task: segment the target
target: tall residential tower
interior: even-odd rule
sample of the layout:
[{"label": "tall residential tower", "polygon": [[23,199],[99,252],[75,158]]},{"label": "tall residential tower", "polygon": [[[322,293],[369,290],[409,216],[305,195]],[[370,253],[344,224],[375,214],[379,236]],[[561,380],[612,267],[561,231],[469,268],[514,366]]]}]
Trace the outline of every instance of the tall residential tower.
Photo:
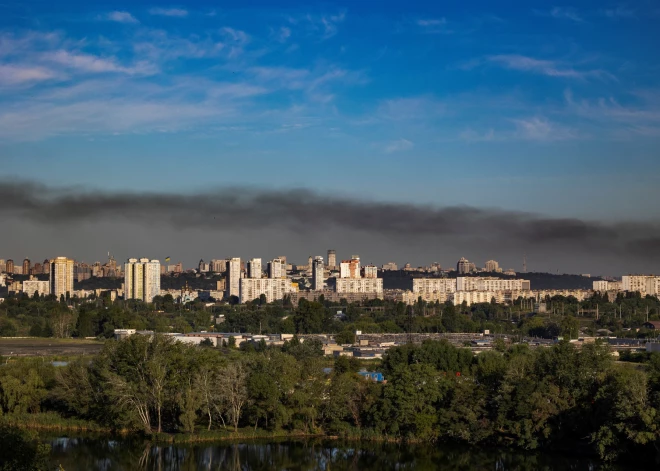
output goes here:
[{"label": "tall residential tower", "polygon": [[74,290],[74,260],[63,257],[58,257],[51,260],[49,264],[50,269],[49,272],[50,276],[49,280],[50,286],[50,294],[56,295],[55,296],[58,301],[62,296],[67,297],[67,294],[71,295]]},{"label": "tall residential tower", "polygon": [[124,299],[138,299],[148,303],[153,302],[154,297],[160,295],[160,262],[157,260],[150,260],[146,257],[139,260],[132,258],[125,263],[124,272]]}]

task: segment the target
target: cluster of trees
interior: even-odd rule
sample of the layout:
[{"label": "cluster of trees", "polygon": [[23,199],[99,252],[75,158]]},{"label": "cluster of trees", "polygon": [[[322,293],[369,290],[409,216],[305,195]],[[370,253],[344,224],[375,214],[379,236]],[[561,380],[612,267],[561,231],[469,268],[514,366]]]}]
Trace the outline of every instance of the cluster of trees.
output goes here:
[{"label": "cluster of trees", "polygon": [[[220,330],[228,332],[275,333],[347,333],[359,330],[365,333],[398,333],[410,331],[425,333],[446,332],[477,332],[487,329],[498,333],[527,335],[550,338],[561,335],[576,338],[581,327],[591,334],[602,327],[610,330],[617,336],[649,336],[653,332],[633,330],[641,327],[646,320],[660,320],[660,299],[650,296],[643,298],[637,294],[621,295],[611,303],[597,293],[593,298],[579,303],[574,297],[556,297],[545,299],[549,314],[531,316],[533,305],[530,300],[519,299],[511,305],[488,303],[455,306],[451,303],[430,303],[419,300],[412,306],[391,301],[371,300],[361,305],[344,302],[312,301],[302,300],[294,307],[288,299],[267,304],[263,298],[242,305],[222,304],[208,307],[199,300],[182,305],[175,303],[171,295],[158,296],[149,304],[138,301],[111,300],[107,297],[80,300],[75,298],[56,300],[53,296],[9,297],[0,305],[0,336],[87,337],[111,337],[115,328],[129,328],[153,330],[159,332],[188,332],[198,330]],[[224,323],[215,325],[213,318],[224,314]]]},{"label": "cluster of trees", "polygon": [[368,438],[385,438],[416,441],[506,445],[529,449],[582,449],[597,453],[605,460],[627,456],[651,460],[656,459],[660,442],[660,355],[653,354],[643,368],[614,363],[607,345],[589,344],[579,349],[564,341],[551,348],[532,350],[523,345],[505,346],[477,355],[440,340],[391,348],[379,366],[387,381],[383,384],[369,381],[358,375],[359,360],[340,357],[332,361],[324,358],[319,344],[293,341],[281,348],[216,349],[185,345],[164,336],[132,336],[124,341],[108,341],[103,351],[92,360],[76,361],[58,369],[34,360],[23,365],[21,360],[0,369],[0,403],[3,414],[26,414],[49,410],[70,418],[85,419],[109,428],[138,430],[148,434],[163,432],[238,431],[242,428],[272,432],[284,431]]}]

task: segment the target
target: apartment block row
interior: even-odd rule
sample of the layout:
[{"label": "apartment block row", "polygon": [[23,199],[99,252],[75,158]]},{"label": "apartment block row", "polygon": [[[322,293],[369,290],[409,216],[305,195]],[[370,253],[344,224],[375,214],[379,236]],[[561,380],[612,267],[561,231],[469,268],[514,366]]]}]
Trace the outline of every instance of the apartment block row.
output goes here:
[{"label": "apartment block row", "polygon": [[456,279],[448,278],[417,278],[413,279],[413,293],[453,293],[459,291],[487,291],[491,292],[504,291],[527,291],[531,289],[529,280],[519,279],[503,279],[492,277],[457,277]]},{"label": "apartment block row", "polygon": [[643,295],[660,296],[660,276],[652,275],[624,275],[621,281],[613,281],[601,280],[593,282],[593,290],[601,292],[615,291],[632,292],[638,292]]}]

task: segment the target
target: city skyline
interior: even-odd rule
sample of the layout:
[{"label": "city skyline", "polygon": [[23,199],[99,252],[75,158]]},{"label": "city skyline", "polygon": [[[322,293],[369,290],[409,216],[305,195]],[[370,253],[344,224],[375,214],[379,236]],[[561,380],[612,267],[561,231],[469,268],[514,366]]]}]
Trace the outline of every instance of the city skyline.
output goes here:
[{"label": "city skyline", "polygon": [[[341,252],[357,251],[370,261],[422,264],[433,259],[446,264],[463,256],[475,260],[499,259],[504,266],[519,269],[524,253],[536,271],[613,273],[656,271],[660,233],[657,214],[660,130],[660,92],[656,72],[660,62],[650,45],[660,42],[660,12],[652,0],[629,4],[583,0],[560,6],[537,1],[502,6],[481,0],[468,5],[383,1],[376,10],[369,2],[306,3],[290,0],[274,4],[251,0],[237,4],[196,0],[183,5],[139,4],[113,0],[102,5],[72,0],[51,5],[33,1],[0,4],[0,171],[5,252],[32,255],[36,260],[61,252],[92,260],[100,246],[122,255],[151,252],[150,257],[174,256],[190,265],[201,253],[248,256],[288,252],[295,258],[313,254],[317,247],[334,247]],[[152,194],[177,208],[138,210]],[[79,214],[62,214],[62,205],[30,207],[35,200],[68,202]],[[297,205],[308,211],[309,228],[302,216],[290,224],[272,222],[291,218]],[[263,212],[241,211],[243,198],[264,204]],[[452,236],[454,220],[426,225],[425,218],[464,217]],[[232,218],[211,223],[222,208],[238,211]],[[113,207],[99,210],[105,195],[115,196]],[[323,217],[329,202],[339,206],[336,214]],[[480,224],[463,229],[475,213]],[[493,218],[507,221],[493,233]],[[208,222],[200,224],[200,211],[206,211]],[[287,208],[271,206],[286,199]],[[388,206],[399,212],[388,217]],[[270,223],[259,227],[259,216]]]}]

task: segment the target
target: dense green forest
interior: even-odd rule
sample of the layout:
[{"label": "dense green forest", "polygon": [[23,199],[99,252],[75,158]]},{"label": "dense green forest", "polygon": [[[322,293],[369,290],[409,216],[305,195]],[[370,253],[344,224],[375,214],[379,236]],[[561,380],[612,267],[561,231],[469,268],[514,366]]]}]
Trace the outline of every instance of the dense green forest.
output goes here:
[{"label": "dense green forest", "polygon": [[[428,303],[420,301],[411,306],[390,301],[370,300],[363,305],[328,302],[322,299],[312,302],[303,300],[295,307],[287,300],[269,304],[258,300],[242,305],[221,304],[208,306],[198,300],[182,305],[175,303],[171,295],[156,297],[153,303],[147,304],[137,301],[110,300],[109,298],[56,300],[53,296],[9,297],[0,305],[0,337],[26,336],[45,337],[112,337],[114,328],[131,328],[161,332],[185,332],[205,330],[247,333],[347,333],[360,330],[364,333],[398,333],[411,331],[424,333],[447,332],[478,332],[487,329],[495,333],[527,335],[539,337],[594,335],[600,329],[607,329],[619,337],[643,337],[657,336],[656,332],[642,329],[645,320],[660,320],[660,299],[653,297],[642,298],[638,295],[620,296],[612,304],[597,294],[593,298],[579,303],[575,298],[557,296],[546,300],[549,313],[533,314],[531,301],[519,299],[512,305],[486,303],[454,306],[450,303]],[[216,319],[224,320],[216,325]]]},{"label": "dense green forest", "polygon": [[39,418],[55,423],[73,420],[110,430],[126,430],[158,437],[158,433],[192,434],[291,433],[320,434],[350,438],[442,442],[510,446],[530,450],[569,450],[593,453],[608,461],[623,458],[652,462],[657,459],[660,442],[660,354],[651,354],[645,364],[615,364],[607,345],[591,344],[578,349],[564,341],[550,348],[532,350],[524,345],[504,346],[474,356],[469,349],[457,348],[442,340],[392,348],[378,367],[387,381],[379,384],[358,376],[359,360],[340,357],[334,360],[323,358],[320,343],[292,341],[279,348],[254,345],[240,349],[191,346],[176,342],[170,337],[136,335],[122,341],[109,340],[101,353],[57,368],[39,358],[11,360],[0,368],[0,411],[6,424],[37,424]]}]

